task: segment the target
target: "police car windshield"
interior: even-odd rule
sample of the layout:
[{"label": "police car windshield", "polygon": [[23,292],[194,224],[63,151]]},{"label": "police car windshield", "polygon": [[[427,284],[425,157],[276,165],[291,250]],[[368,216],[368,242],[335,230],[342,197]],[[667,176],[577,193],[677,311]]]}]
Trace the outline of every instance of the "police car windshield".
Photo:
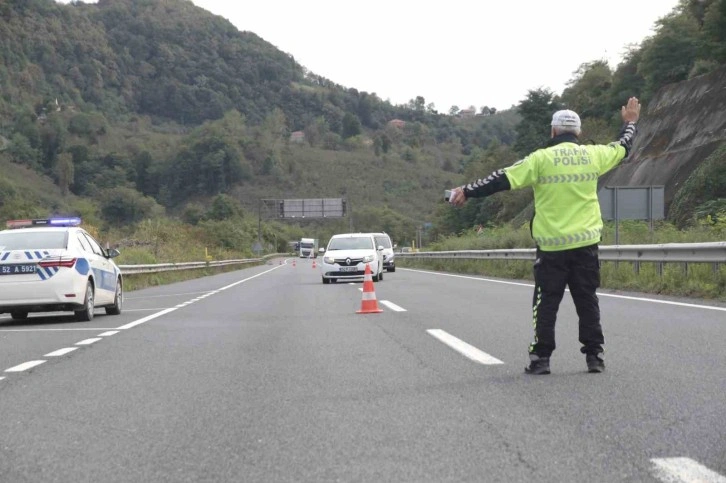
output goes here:
[{"label": "police car windshield", "polygon": [[66,237],[67,233],[64,231],[26,231],[22,232],[6,231],[0,233],[0,251],[17,250],[57,249],[66,249]]},{"label": "police car windshield", "polygon": [[368,237],[352,237],[350,238],[335,238],[331,240],[328,250],[342,250],[365,249],[373,249],[372,239]]}]

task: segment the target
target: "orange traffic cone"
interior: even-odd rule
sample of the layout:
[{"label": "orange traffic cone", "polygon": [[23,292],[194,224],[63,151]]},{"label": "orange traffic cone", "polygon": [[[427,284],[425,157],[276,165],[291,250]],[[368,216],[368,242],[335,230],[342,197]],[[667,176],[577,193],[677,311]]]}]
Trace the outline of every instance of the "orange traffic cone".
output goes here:
[{"label": "orange traffic cone", "polygon": [[364,276],[363,290],[361,308],[361,309],[355,313],[378,313],[382,312],[378,305],[373,285],[371,268],[369,264],[366,264]]},{"label": "orange traffic cone", "polygon": [[312,268],[315,269],[316,267],[316,260],[314,257],[312,263]]},{"label": "orange traffic cone", "polygon": [[293,267],[296,267],[296,261],[297,260],[293,259],[292,264]]}]

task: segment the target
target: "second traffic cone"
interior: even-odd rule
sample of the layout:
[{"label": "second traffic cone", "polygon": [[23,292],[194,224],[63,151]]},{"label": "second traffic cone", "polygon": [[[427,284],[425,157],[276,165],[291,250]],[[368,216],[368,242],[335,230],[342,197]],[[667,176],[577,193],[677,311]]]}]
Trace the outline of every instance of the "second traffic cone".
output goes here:
[{"label": "second traffic cone", "polygon": [[312,268],[315,269],[316,267],[316,260],[314,257],[312,263]]},{"label": "second traffic cone", "polygon": [[372,278],[372,273],[369,264],[366,264],[364,276],[363,290],[361,307],[362,308],[355,313],[378,313],[382,312],[378,305],[374,289]]}]

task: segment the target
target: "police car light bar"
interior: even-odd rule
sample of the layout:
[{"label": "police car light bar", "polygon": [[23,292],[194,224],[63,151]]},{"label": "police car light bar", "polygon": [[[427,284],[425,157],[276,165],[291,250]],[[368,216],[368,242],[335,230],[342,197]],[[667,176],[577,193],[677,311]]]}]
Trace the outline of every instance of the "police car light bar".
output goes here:
[{"label": "police car light bar", "polygon": [[80,226],[81,222],[81,217],[69,217],[67,218],[32,219],[28,220],[10,220],[6,222],[7,228],[23,228],[37,226],[62,226],[66,227],[71,226]]},{"label": "police car light bar", "polygon": [[48,220],[49,224],[55,226],[78,226],[82,223],[80,217],[72,217],[68,218],[52,218]]}]

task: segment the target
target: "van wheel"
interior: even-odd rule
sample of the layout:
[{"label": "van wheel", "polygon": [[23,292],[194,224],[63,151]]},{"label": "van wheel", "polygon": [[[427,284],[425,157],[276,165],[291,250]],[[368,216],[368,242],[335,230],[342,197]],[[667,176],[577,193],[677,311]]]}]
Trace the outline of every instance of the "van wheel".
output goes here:
[{"label": "van wheel", "polygon": [[324,277],[322,277],[322,283],[325,284],[330,284],[331,280]]},{"label": "van wheel", "polygon": [[87,322],[92,320],[94,315],[94,303],[95,303],[93,286],[90,280],[87,283],[84,305],[82,309],[74,312],[75,314],[76,320],[83,322]]}]

